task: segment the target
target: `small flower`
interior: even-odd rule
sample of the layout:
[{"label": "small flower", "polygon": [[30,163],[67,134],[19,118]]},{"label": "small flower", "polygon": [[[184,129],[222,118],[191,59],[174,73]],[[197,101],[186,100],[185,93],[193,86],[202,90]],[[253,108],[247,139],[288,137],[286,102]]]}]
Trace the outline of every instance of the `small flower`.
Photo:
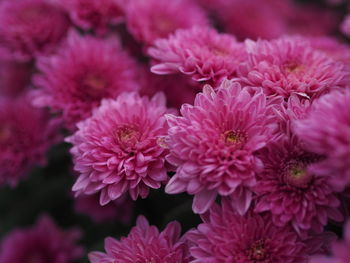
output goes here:
[{"label": "small flower", "polygon": [[193,0],[174,0],[170,1],[166,0],[133,0],[126,6],[126,22],[129,32],[139,41],[147,45],[151,45],[157,38],[166,38],[169,34],[174,32],[178,29],[190,28],[195,25],[202,26],[208,25],[208,21],[204,12]]},{"label": "small flower", "polygon": [[88,196],[82,195],[76,198],[74,204],[74,208],[75,212],[81,214],[89,216],[95,223],[112,222],[120,222],[124,224],[128,224],[131,219],[133,212],[133,204],[130,198],[125,195],[114,201],[109,203],[105,206],[101,206],[99,202],[99,194],[91,195]]},{"label": "small flower", "polygon": [[81,236],[81,232],[77,229],[63,230],[56,226],[50,217],[43,215],[33,227],[25,229],[17,229],[10,233],[2,240],[0,254],[0,263],[21,263],[28,262],[43,263],[70,263],[81,258],[83,251],[82,247],[76,244]]},{"label": "small flower", "polygon": [[71,151],[74,158],[75,170],[81,174],[72,189],[79,195],[84,194],[90,195],[100,192],[100,204],[104,205],[120,197],[128,191],[134,201],[139,196],[145,198],[148,194],[150,188],[158,189],[167,179],[165,164],[166,149],[158,142],[168,132],[164,114],[168,112],[165,106],[165,98],[160,92],[151,99],[141,97],[136,93],[123,93],[116,100],[108,99],[103,100],[100,107],[96,109],[91,117],[84,121],[78,123],[78,131],[66,140],[74,145]]},{"label": "small flower", "polygon": [[6,49],[9,56],[13,56],[18,59],[23,59],[28,60],[36,56],[52,52],[56,47],[65,37],[70,25],[69,19],[61,9],[50,1],[44,0],[22,0],[20,1],[1,1],[0,6],[0,44]]},{"label": "small flower", "polygon": [[190,254],[194,258],[191,263],[203,262],[218,263],[225,263],[229,262],[242,263],[255,263],[259,262],[266,263],[306,263],[309,255],[320,251],[320,247],[329,239],[310,236],[302,240],[293,229],[289,226],[280,227],[275,225],[268,214],[256,214],[250,211],[242,216],[233,211],[230,204],[224,202],[221,207],[216,205],[211,208],[210,213],[202,218],[204,222],[195,229],[187,233],[186,236],[192,244],[190,247]]},{"label": "small flower", "polygon": [[220,34],[213,29],[206,27],[195,27],[185,30],[185,29],[176,31],[175,34],[169,36],[168,39],[161,39],[154,42],[154,47],[150,48],[148,52],[155,60],[155,64],[151,69],[152,72],[158,74],[171,74],[180,72],[190,76],[197,81],[212,81],[217,82],[225,78],[231,78],[235,75],[238,64],[246,59],[246,53],[243,44],[237,42],[235,38],[231,35],[225,34]]},{"label": "small flower", "polygon": [[246,191],[242,191],[242,187],[246,189],[255,186],[255,174],[262,169],[262,162],[256,157],[255,152],[265,146],[270,138],[270,123],[267,115],[266,96],[260,91],[253,95],[236,83],[225,81],[216,93],[209,85],[205,87],[203,92],[197,95],[193,106],[186,104],[181,107],[181,117],[167,115],[169,127],[167,143],[170,150],[167,160],[177,168],[176,173],[166,186],[166,192],[170,194],[185,192],[194,195],[193,212],[198,213],[203,213],[209,209],[218,194],[222,196],[230,196],[237,195],[245,198],[241,200],[236,200],[243,208],[239,212],[244,213],[249,206],[251,195]]},{"label": "small flower", "polygon": [[272,221],[278,226],[283,226],[291,223],[298,232],[311,229],[317,232],[323,231],[323,226],[327,224],[328,218],[338,221],[343,219],[339,209],[340,203],[327,179],[328,178],[318,176],[308,171],[309,166],[320,160],[321,156],[305,151],[301,146],[301,142],[294,136],[289,137],[291,138],[286,137],[278,141],[270,143],[267,147],[260,151],[260,158],[264,164],[264,171],[257,176],[257,183],[255,189],[257,196],[256,212],[263,212],[267,211],[272,213]]},{"label": "small flower", "polygon": [[0,176],[0,185],[7,184],[13,187],[17,185],[18,181],[29,173],[30,169],[38,165],[45,165],[47,160],[46,154],[49,148],[59,139],[58,126],[56,121],[50,121],[49,116],[45,111],[32,107],[29,98],[24,95],[13,99],[4,97],[0,98]]},{"label": "small flower", "polygon": [[349,112],[350,94],[349,87],[348,89],[333,92],[323,96],[318,100],[313,103],[312,108],[307,118],[296,122],[295,125],[295,132],[304,143],[307,149],[324,157],[324,159],[312,167],[312,172],[325,176],[329,176],[332,184],[339,191],[343,190],[350,182],[350,116]]},{"label": "small flower", "polygon": [[291,38],[286,37],[269,41],[265,40],[251,41],[246,41],[246,45],[248,54],[248,59],[246,63],[242,63],[237,72],[238,80],[244,85],[254,87],[262,87],[266,95],[271,96],[281,96],[287,99],[291,94],[296,93],[305,97],[318,97],[323,93],[337,87],[346,85],[344,83],[346,75],[343,64],[316,50],[311,47],[308,41],[300,37]]},{"label": "small flower", "polygon": [[128,236],[123,238],[119,241],[112,238],[107,238],[105,241],[105,247],[106,253],[98,252],[93,252],[89,254],[90,263],[110,263],[114,262],[123,263],[135,262],[170,263],[188,263],[189,261],[187,243],[180,237],[181,233],[181,227],[179,223],[175,222],[169,223],[165,229],[161,232],[154,226],[150,226],[147,220],[143,216],[139,216],[137,220],[137,225],[131,231]]},{"label": "small flower", "polygon": [[136,66],[134,62],[121,48],[115,39],[100,39],[89,36],[79,36],[76,34],[71,34],[66,43],[55,56],[39,58],[38,67],[41,72],[34,77],[34,82],[38,88],[34,93],[34,102],[36,106],[49,107],[54,111],[62,113],[62,117],[67,128],[71,130],[75,130],[75,124],[80,121],[90,116],[92,109],[99,106],[102,98],[114,98],[121,93],[125,91],[132,91],[137,89],[136,78]]}]

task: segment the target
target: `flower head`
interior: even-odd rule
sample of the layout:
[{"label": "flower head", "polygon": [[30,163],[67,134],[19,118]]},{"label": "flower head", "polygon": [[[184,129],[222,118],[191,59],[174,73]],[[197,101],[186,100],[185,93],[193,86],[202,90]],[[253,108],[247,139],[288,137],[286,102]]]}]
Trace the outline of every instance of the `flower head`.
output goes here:
[{"label": "flower head", "polygon": [[88,196],[82,195],[76,198],[74,205],[74,209],[76,213],[83,214],[88,216],[96,223],[100,223],[109,221],[112,222],[120,222],[126,224],[130,222],[133,212],[133,204],[130,198],[125,195],[114,201],[109,203],[105,206],[101,206],[99,202],[99,194],[89,195]]},{"label": "flower head", "polygon": [[[270,126],[269,119],[266,115],[267,111],[265,95],[261,92],[252,95],[238,84],[227,81],[215,92],[210,86],[206,86],[203,92],[197,95],[193,106],[186,104],[182,106],[181,111],[182,117],[168,115],[168,121],[169,127],[167,143],[170,149],[170,153],[167,159],[170,163],[177,167],[176,173],[171,179],[166,187],[166,192],[172,194],[184,192],[195,195],[193,209],[197,213],[203,213],[211,206],[217,195],[228,196],[241,191],[240,187],[248,188],[255,185],[255,175],[262,167],[260,160],[255,156],[255,152],[263,147],[269,140]],[[246,204],[245,209],[249,206],[250,200],[241,201]],[[248,200],[250,195],[246,195]]]},{"label": "flower head", "polygon": [[133,60],[120,47],[118,42],[114,39],[99,39],[89,36],[81,37],[76,34],[72,34],[65,45],[59,50],[58,54],[50,57],[41,57],[38,62],[38,67],[41,73],[34,78],[34,82],[38,88],[34,93],[35,97],[34,101],[35,105],[40,106],[49,107],[54,111],[62,113],[65,124],[69,129],[74,130],[77,122],[90,116],[92,109],[100,105],[101,98],[114,98],[121,93],[125,91],[131,91],[137,89],[138,87],[135,81],[136,75],[136,66]]},{"label": "flower head", "polygon": [[78,229],[62,230],[47,216],[42,216],[33,227],[26,229],[18,229],[10,233],[2,240],[0,254],[0,262],[5,263],[22,263],[26,262],[45,263],[70,263],[81,258],[83,249],[75,243],[81,238],[81,233]]},{"label": "flower head", "polygon": [[295,125],[295,131],[301,140],[305,142],[307,149],[325,157],[322,161],[312,167],[312,170],[317,174],[329,176],[332,183],[339,191],[345,188],[350,182],[350,168],[348,164],[350,163],[350,114],[349,110],[350,96],[350,88],[345,90],[335,91],[323,96],[318,100],[313,103],[311,111],[306,119],[298,121]]},{"label": "flower head", "polygon": [[98,0],[100,1],[92,0],[61,0],[62,7],[66,9],[74,23],[84,29],[94,29],[98,31],[102,32],[106,31],[108,24],[114,24],[120,22],[123,18],[124,13],[120,1],[116,0]]},{"label": "flower head", "polygon": [[174,0],[170,1],[166,0],[133,0],[126,6],[126,22],[129,32],[139,41],[147,45],[151,45],[157,38],[166,38],[169,34],[174,32],[178,29],[185,28],[190,28],[195,25],[200,26],[204,26],[209,25],[204,11],[192,0]]},{"label": "flower head", "polygon": [[243,44],[237,42],[235,38],[231,35],[225,34],[221,34],[214,30],[208,27],[195,27],[185,30],[185,29],[176,31],[175,34],[169,36],[168,39],[162,39],[155,41],[154,46],[149,49],[149,53],[155,60],[155,64],[151,69],[152,72],[158,74],[170,74],[180,72],[189,75],[196,81],[212,81],[216,82],[225,78],[232,78],[235,74],[238,64],[246,59],[246,53]]},{"label": "flower head", "polygon": [[1,1],[0,6],[0,44],[6,49],[10,56],[14,56],[19,59],[31,59],[31,58],[44,53],[52,52],[65,36],[70,25],[69,19],[63,11],[51,2],[46,0],[23,0],[19,1]]},{"label": "flower head", "polygon": [[159,188],[163,182],[167,181],[167,175],[165,167],[165,156],[167,152],[162,143],[163,138],[166,134],[167,127],[164,115],[168,111],[165,105],[165,97],[161,94],[157,94],[151,99],[141,97],[136,93],[123,93],[116,100],[108,99],[103,100],[101,106],[95,110],[92,116],[86,120],[79,123],[77,132],[66,140],[74,145],[71,151],[74,158],[75,170],[81,174],[73,187],[73,191],[89,195],[100,192],[100,204],[104,205],[128,192],[134,200],[140,195],[143,199],[147,196],[150,188]]},{"label": "flower head", "polygon": [[281,227],[274,224],[268,214],[256,214],[250,211],[246,215],[242,216],[232,210],[230,204],[224,202],[221,207],[216,205],[211,209],[209,214],[203,217],[204,223],[200,224],[197,229],[189,232],[186,236],[192,244],[190,247],[190,254],[194,259],[191,263],[203,262],[220,263],[232,262],[239,263],[255,263],[259,262],[264,263],[306,263],[309,255],[317,252],[322,244],[327,239],[313,238],[309,237],[303,241],[291,227],[287,226]]},{"label": "flower head", "polygon": [[21,96],[15,99],[5,98],[0,98],[0,168],[0,184],[8,184],[12,186],[16,186],[20,178],[26,175],[35,165],[46,165],[46,154],[51,145],[56,142],[59,137],[57,130],[57,122],[50,121],[48,114],[40,109],[33,108],[27,96]]},{"label": "flower head", "polygon": [[112,238],[107,238],[105,241],[105,247],[106,253],[97,252],[93,252],[89,254],[90,263],[110,263],[114,262],[127,263],[131,262],[138,263],[144,262],[161,263],[188,263],[189,261],[187,243],[180,237],[181,233],[181,227],[179,223],[175,222],[169,223],[165,229],[161,232],[154,226],[150,226],[147,220],[143,216],[139,216],[137,220],[137,225],[131,231],[128,236],[123,238],[119,241]]},{"label": "flower head", "polygon": [[286,37],[270,41],[264,40],[259,40],[256,42],[250,41],[246,41],[248,56],[248,61],[242,64],[238,69],[238,80],[245,85],[253,87],[262,87],[267,96],[281,96],[287,98],[292,94],[295,93],[308,97],[317,97],[324,92],[336,87],[344,85],[345,76],[344,65],[341,63],[332,59],[328,56],[312,48],[308,41],[299,37],[291,38]]},{"label": "flower head", "polygon": [[328,218],[338,221],[343,219],[339,210],[338,210],[340,203],[335,194],[333,189],[326,178],[318,176],[307,170],[312,164],[317,162],[322,157],[306,151],[302,148],[299,140],[294,135],[290,138],[285,138],[271,143],[260,152],[260,157],[264,164],[264,171],[257,176],[257,183],[255,189],[257,196],[257,203],[255,211],[260,212],[268,211],[272,213],[272,219],[274,223],[279,226],[283,226],[291,223],[297,231],[312,229],[320,233],[323,229],[323,226],[327,224]]}]

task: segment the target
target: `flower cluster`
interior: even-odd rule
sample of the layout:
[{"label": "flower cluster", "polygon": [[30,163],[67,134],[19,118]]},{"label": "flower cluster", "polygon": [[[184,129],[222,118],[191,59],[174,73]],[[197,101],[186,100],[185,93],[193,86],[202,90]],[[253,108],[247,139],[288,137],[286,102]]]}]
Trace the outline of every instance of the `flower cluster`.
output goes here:
[{"label": "flower cluster", "polygon": [[[50,194],[56,195],[63,188],[52,174],[62,177],[70,192],[65,189],[63,198],[48,199],[54,206],[41,208],[66,223],[80,221],[90,234],[98,223],[98,235],[89,234],[84,242],[90,251],[100,247],[101,239],[108,233],[117,237],[105,239],[105,252],[92,252],[87,255],[91,263],[317,263],[348,263],[350,231],[349,215],[350,165],[350,46],[345,40],[350,34],[350,7],[342,0],[315,1],[273,0],[0,0],[0,186],[8,191],[19,191],[36,205],[33,213],[25,211],[28,202],[19,201],[12,206],[22,208],[31,218],[40,206],[37,202]],[[9,232],[0,242],[0,263],[71,263],[82,258],[82,248],[76,244],[81,235],[79,230],[60,230],[49,217],[43,216],[35,226]],[[38,184],[43,193],[37,198],[31,197],[30,190],[37,191]],[[343,241],[334,241],[344,227]],[[183,232],[178,222],[167,223],[175,218],[184,223]],[[59,199],[68,199],[74,203],[60,205]],[[122,229],[130,226],[136,218],[136,226],[131,229]],[[20,184],[21,180],[31,174],[29,180]],[[162,232],[157,226],[166,226]],[[51,151],[53,144],[60,144]]]}]

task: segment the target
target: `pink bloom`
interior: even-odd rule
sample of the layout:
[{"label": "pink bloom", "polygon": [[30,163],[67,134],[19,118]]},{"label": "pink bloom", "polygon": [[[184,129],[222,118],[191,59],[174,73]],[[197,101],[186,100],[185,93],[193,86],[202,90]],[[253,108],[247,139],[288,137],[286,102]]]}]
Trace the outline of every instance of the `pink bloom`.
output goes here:
[{"label": "pink bloom", "polygon": [[178,29],[190,28],[195,25],[202,26],[206,26],[208,23],[205,13],[199,6],[197,6],[193,0],[170,0],[172,1],[164,0],[133,0],[128,3],[126,10],[126,22],[129,32],[139,41],[147,45],[151,45],[157,38],[166,38],[171,33]]},{"label": "pink bloom", "polygon": [[31,63],[18,62],[14,60],[10,59],[4,59],[0,58],[0,94],[3,95],[10,96],[14,97],[23,93],[30,84],[31,76],[33,68]]},{"label": "pink bloom", "polygon": [[250,211],[245,216],[241,216],[233,211],[228,203],[224,202],[221,207],[217,205],[213,206],[208,215],[202,217],[204,223],[200,224],[197,229],[189,232],[186,236],[193,244],[190,247],[190,254],[194,258],[190,263],[226,263],[230,262],[241,263],[254,263],[258,262],[267,263],[306,263],[309,255],[320,251],[321,248],[328,239],[315,237],[309,237],[303,241],[290,226],[279,227],[275,225],[268,214],[255,214]]},{"label": "pink bloom", "polygon": [[0,259],[0,263],[25,263],[23,262],[34,263],[70,263],[81,258],[83,251],[81,247],[76,244],[81,236],[81,232],[77,229],[63,230],[56,226],[50,217],[46,216],[42,216],[37,223],[33,227],[25,229],[18,229],[10,233],[3,239],[1,244]]},{"label": "pink bloom", "polygon": [[149,49],[149,53],[155,60],[155,64],[151,69],[152,72],[158,74],[169,74],[181,72],[190,76],[197,81],[218,81],[226,77],[230,78],[235,75],[236,70],[239,63],[246,59],[246,55],[243,44],[237,42],[233,36],[226,34],[220,34],[213,29],[206,27],[193,27],[195,28],[184,30],[178,30],[175,34],[170,35],[168,39],[161,39],[154,42],[154,47]]},{"label": "pink bloom", "polygon": [[89,36],[82,37],[72,33],[69,38],[67,44],[60,49],[56,55],[49,57],[41,57],[38,62],[38,67],[41,73],[34,78],[34,83],[40,88],[34,92],[35,94],[34,105],[45,107],[49,107],[53,110],[62,113],[64,122],[69,129],[74,130],[77,122],[90,116],[92,109],[100,105],[101,98],[114,98],[122,92],[136,90],[137,86],[135,81],[136,77],[136,65],[132,59],[121,49],[117,40],[111,39],[99,39]]},{"label": "pink bloom", "polygon": [[119,241],[110,237],[105,239],[105,247],[106,253],[98,252],[93,252],[89,254],[90,263],[111,263],[115,262],[122,263],[138,262],[167,263],[189,263],[188,252],[188,248],[186,242],[180,237],[181,233],[181,227],[179,223],[175,222],[169,223],[165,229],[161,232],[154,226],[150,226],[147,220],[143,216],[139,216],[137,220],[137,225],[131,231],[128,236],[123,238]]},{"label": "pink bloom", "polygon": [[203,213],[210,208],[218,194],[222,196],[234,196],[235,201],[239,204],[238,210],[243,214],[249,206],[251,196],[249,191],[242,191],[242,189],[253,187],[256,183],[255,176],[257,171],[261,170],[263,163],[255,156],[255,152],[263,147],[270,138],[269,134],[270,130],[269,119],[266,115],[267,111],[266,104],[266,98],[262,92],[252,95],[237,83],[225,81],[216,93],[209,85],[205,87],[203,92],[197,95],[193,106],[186,104],[181,107],[181,117],[168,115],[168,121],[169,127],[167,144],[170,149],[170,154],[166,159],[177,168],[176,173],[166,186],[166,192],[170,194],[186,192],[194,196],[193,209],[194,213]]},{"label": "pink bloom", "polygon": [[344,240],[333,243],[332,248],[333,255],[331,257],[323,256],[316,256],[312,258],[311,257],[310,263],[347,263],[349,262],[350,254],[350,221],[348,221],[344,228],[344,232],[343,237],[344,235]]},{"label": "pink bloom", "polygon": [[343,91],[335,91],[322,97],[318,100],[314,102],[313,107],[307,119],[296,122],[296,127],[295,131],[302,141],[303,140],[309,150],[325,157],[325,159],[312,167],[313,171],[317,174],[329,176],[333,185],[339,190],[344,189],[350,182],[350,116],[349,112],[350,92],[349,88]]},{"label": "pink bloom", "polygon": [[342,24],[341,25],[341,30],[346,36],[350,36],[350,15],[347,15],[344,20]]},{"label": "pink bloom", "polygon": [[6,49],[10,56],[14,56],[19,59],[29,59],[43,53],[52,52],[62,39],[65,37],[70,24],[68,19],[63,11],[47,0],[19,0],[17,1],[2,1],[0,4],[0,42]]},{"label": "pink bloom", "polygon": [[7,184],[12,186],[16,186],[19,180],[26,175],[34,166],[46,164],[46,154],[51,145],[57,141],[58,137],[58,125],[49,120],[49,116],[43,111],[32,107],[28,98],[24,96],[15,99],[5,98],[0,98],[0,175],[0,185]]},{"label": "pink bloom", "polygon": [[297,231],[312,229],[317,232],[322,232],[328,218],[338,221],[342,221],[342,216],[338,208],[340,203],[328,182],[327,178],[315,175],[308,171],[308,167],[320,159],[318,155],[310,153],[304,150],[296,137],[292,136],[291,138],[287,138],[271,143],[260,152],[260,157],[264,164],[264,171],[257,176],[257,183],[255,189],[255,193],[259,196],[255,210],[257,212],[263,212],[268,211],[272,213],[272,219],[275,225],[282,226],[291,223]]},{"label": "pink bloom", "polygon": [[71,18],[74,23],[84,29],[94,29],[102,32],[106,31],[108,25],[113,24],[120,22],[123,18],[123,9],[119,0],[59,0],[59,1],[63,8],[65,8],[70,15]]},{"label": "pink bloom", "polygon": [[71,151],[74,158],[75,170],[81,174],[73,187],[73,191],[76,191],[78,195],[83,193],[89,195],[101,192],[100,199],[101,206],[117,199],[128,191],[134,201],[140,195],[143,199],[149,194],[149,188],[159,189],[162,183],[167,181],[167,173],[165,167],[165,156],[167,152],[162,142],[167,130],[166,120],[163,115],[169,111],[165,106],[165,97],[158,93],[150,100],[146,97],[141,97],[136,93],[123,93],[116,100],[108,99],[103,100],[100,107],[94,111],[92,117],[78,124],[78,131],[66,140],[74,145]]},{"label": "pink bloom", "polygon": [[312,48],[308,42],[300,37],[291,38],[286,37],[269,41],[264,40],[252,41],[246,41],[246,45],[248,53],[248,62],[242,63],[238,70],[238,80],[245,85],[253,87],[262,87],[267,96],[281,96],[288,98],[291,94],[296,93],[305,97],[311,97],[318,96],[324,92],[336,87],[344,85],[345,73],[343,64],[332,59],[328,56]]},{"label": "pink bloom", "polygon": [[74,205],[74,209],[77,213],[89,216],[95,223],[101,223],[109,221],[112,222],[120,222],[127,225],[130,221],[133,213],[133,204],[131,200],[125,195],[114,201],[109,203],[105,206],[101,206],[99,202],[99,194],[87,196],[83,195],[76,198]]}]

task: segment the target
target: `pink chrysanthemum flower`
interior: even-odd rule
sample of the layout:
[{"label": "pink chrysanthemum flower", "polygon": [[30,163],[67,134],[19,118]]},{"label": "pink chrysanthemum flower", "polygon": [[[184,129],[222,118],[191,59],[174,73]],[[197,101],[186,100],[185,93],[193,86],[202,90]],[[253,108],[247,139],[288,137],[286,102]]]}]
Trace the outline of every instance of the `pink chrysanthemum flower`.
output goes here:
[{"label": "pink chrysanthemum flower", "polygon": [[42,216],[36,224],[36,225],[31,228],[23,229],[18,229],[8,234],[1,242],[0,259],[0,263],[35,263],[71,263],[81,258],[83,251],[82,247],[78,246],[77,243],[81,236],[81,232],[77,229],[63,230],[58,227],[48,216]]},{"label": "pink chrysanthemum flower", "polygon": [[350,254],[350,221],[348,221],[344,228],[344,240],[342,241],[338,241],[332,244],[332,256],[328,257],[329,256],[316,256],[312,258],[311,257],[310,263],[347,263],[349,262]]},{"label": "pink chrysanthemum flower", "polygon": [[19,1],[2,1],[0,4],[0,43],[8,51],[9,55],[14,56],[18,59],[28,59],[44,53],[52,52],[59,42],[65,37],[70,24],[69,20],[65,13],[50,1],[46,0],[23,0]]},{"label": "pink chrysanthemum flower", "polygon": [[121,5],[121,1],[117,0],[60,0],[61,5],[65,8],[70,15],[73,22],[80,27],[84,29],[94,29],[100,32],[105,32],[109,24],[115,24],[119,22],[123,19],[124,14],[123,9]]},{"label": "pink chrysanthemum flower", "polygon": [[275,225],[279,226],[283,226],[291,223],[297,231],[311,229],[317,232],[323,231],[323,226],[327,224],[328,218],[338,221],[342,221],[342,216],[338,208],[340,203],[335,194],[333,189],[326,178],[315,175],[308,171],[308,167],[320,159],[318,155],[310,153],[304,150],[296,136],[290,137],[271,143],[260,152],[260,157],[264,164],[264,171],[257,176],[257,183],[255,189],[258,199],[255,210],[257,212],[263,212],[268,211],[272,213],[272,219]]},{"label": "pink chrysanthemum flower", "polygon": [[135,81],[136,77],[136,65],[132,59],[121,49],[117,40],[113,39],[99,39],[88,36],[82,37],[72,33],[69,38],[67,44],[61,48],[55,56],[39,58],[38,67],[41,73],[34,78],[34,83],[40,88],[34,92],[35,96],[34,103],[38,106],[49,107],[55,111],[62,113],[65,124],[67,128],[74,130],[77,122],[85,119],[91,115],[92,109],[98,106],[102,98],[114,98],[121,93],[125,91],[132,91],[138,88]]},{"label": "pink chrysanthemum flower", "polygon": [[256,172],[261,170],[263,163],[255,156],[255,152],[263,147],[270,138],[270,130],[269,119],[266,115],[267,111],[265,95],[261,92],[252,95],[237,83],[225,81],[216,93],[210,86],[205,86],[203,93],[197,95],[193,106],[186,104],[181,107],[181,117],[168,115],[168,121],[169,127],[167,143],[171,153],[166,159],[177,168],[176,173],[166,186],[166,192],[170,194],[186,192],[194,196],[193,209],[194,213],[203,213],[210,208],[218,194],[222,196],[234,196],[240,213],[244,213],[249,206],[251,199],[250,191],[242,191],[242,189],[254,187]]},{"label": "pink chrysanthemum flower", "polygon": [[119,241],[112,238],[107,238],[105,241],[105,247],[106,253],[98,252],[93,252],[89,254],[90,263],[111,263],[115,262],[122,263],[138,262],[167,263],[189,263],[188,248],[187,244],[181,236],[181,227],[179,223],[175,222],[169,223],[165,229],[161,232],[154,226],[150,226],[147,220],[143,216],[139,216],[137,220],[137,225],[131,231],[128,236],[123,238]]},{"label": "pink chrysanthemum flower", "polygon": [[166,38],[169,34],[174,32],[178,29],[190,28],[195,25],[200,26],[204,26],[208,25],[208,20],[203,10],[192,0],[174,0],[170,1],[166,0],[133,0],[128,3],[126,10],[126,22],[129,32],[139,41],[147,45],[151,45],[157,38]]},{"label": "pink chrysanthemum flower", "polygon": [[246,59],[246,52],[242,43],[238,43],[232,35],[224,34],[220,34],[213,29],[206,27],[193,27],[195,28],[184,30],[178,30],[175,34],[170,35],[168,39],[161,39],[154,42],[154,47],[150,48],[148,52],[155,60],[155,64],[151,69],[152,72],[158,74],[169,74],[181,72],[190,76],[197,81],[218,81],[225,77],[230,78],[234,76],[239,63]]},{"label": "pink chrysanthemum flower", "polygon": [[341,25],[341,30],[345,35],[350,36],[350,15],[347,15]]},{"label": "pink chrysanthemum flower", "polygon": [[238,80],[245,85],[253,87],[262,87],[266,95],[271,96],[277,95],[287,98],[293,93],[308,97],[318,96],[324,92],[336,87],[344,85],[345,76],[344,67],[342,63],[333,60],[328,56],[312,48],[308,42],[300,37],[291,38],[286,37],[269,41],[264,40],[252,41],[246,41],[246,45],[248,54],[248,59],[246,63],[242,63],[238,70]]},{"label": "pink chrysanthemum flower", "polygon": [[26,175],[34,166],[46,164],[46,154],[51,145],[57,141],[58,137],[58,128],[57,123],[49,120],[49,116],[42,110],[32,107],[29,100],[26,96],[22,96],[15,99],[0,97],[0,181],[0,185],[7,184],[12,186],[16,186],[19,180]]},{"label": "pink chrysanthemum flower", "polygon": [[123,93],[116,100],[108,99],[103,100],[100,107],[94,111],[92,117],[78,124],[79,130],[66,140],[74,145],[71,151],[74,157],[75,170],[81,173],[73,187],[73,191],[90,195],[101,191],[100,202],[102,206],[112,200],[116,200],[126,192],[130,193],[132,199],[136,200],[138,196],[145,198],[148,194],[150,188],[159,188],[163,182],[167,182],[167,174],[165,166],[165,156],[167,152],[162,141],[167,132],[167,126],[164,114],[168,112],[165,106],[165,97],[159,93],[151,99],[141,97],[136,93]]},{"label": "pink chrysanthemum flower", "polygon": [[325,157],[326,158],[317,164],[313,165],[312,170],[317,174],[329,176],[332,184],[341,190],[350,183],[350,114],[349,110],[350,96],[350,88],[339,91],[335,91],[329,94],[323,96],[313,104],[312,109],[308,117],[304,120],[297,121],[295,131],[300,138],[305,142],[308,149],[309,150]]},{"label": "pink chrysanthemum flower", "polygon": [[194,259],[189,262],[194,263],[201,263],[205,262],[216,263],[225,263],[229,262],[242,263],[306,263],[309,255],[319,251],[324,244],[322,242],[329,241],[324,237],[320,238],[312,237],[302,240],[293,229],[289,226],[280,227],[275,225],[268,214],[261,215],[249,212],[245,216],[241,216],[231,209],[231,207],[228,203],[224,202],[221,207],[216,205],[211,209],[209,214],[203,217],[204,223],[200,224],[196,230],[192,230],[185,236],[193,243],[190,247],[190,254]]},{"label": "pink chrysanthemum flower", "polygon": [[112,222],[120,222],[127,225],[130,221],[133,213],[133,204],[130,198],[125,195],[114,201],[109,203],[105,206],[101,206],[99,202],[99,194],[91,195],[88,196],[82,195],[76,198],[74,204],[74,208],[75,212],[81,214],[89,216],[95,223]]}]

